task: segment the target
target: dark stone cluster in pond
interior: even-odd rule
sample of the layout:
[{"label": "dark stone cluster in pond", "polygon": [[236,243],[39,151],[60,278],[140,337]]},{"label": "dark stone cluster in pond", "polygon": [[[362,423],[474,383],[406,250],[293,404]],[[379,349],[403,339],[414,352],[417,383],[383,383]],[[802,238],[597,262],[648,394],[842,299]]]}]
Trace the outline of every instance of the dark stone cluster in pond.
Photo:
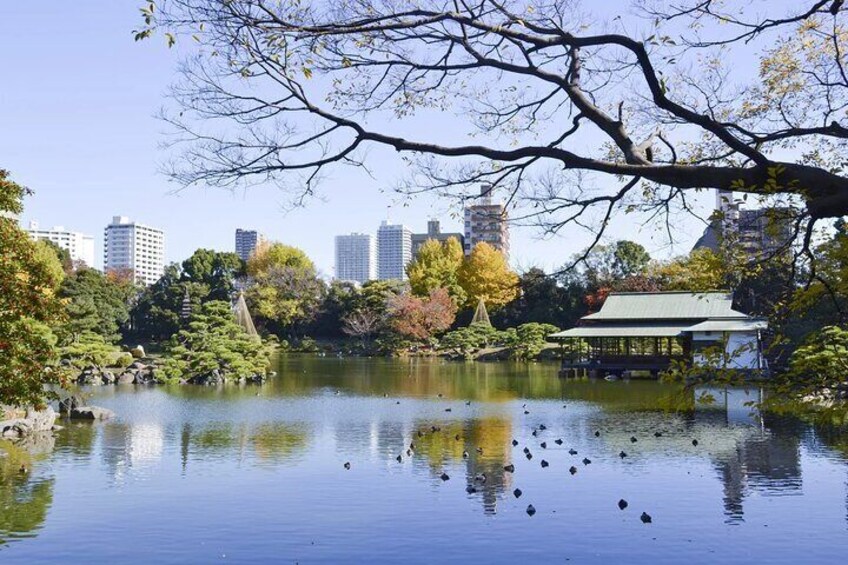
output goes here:
[{"label": "dark stone cluster in pond", "polygon": [[145,363],[141,361],[136,361],[122,370],[111,370],[95,365],[86,366],[76,378],[75,382],[80,385],[90,385],[131,384],[161,384],[165,381],[158,377],[156,365],[152,362]]},{"label": "dark stone cluster in pond", "polygon": [[[166,380],[162,376],[154,361],[150,360],[142,361],[138,360],[119,372],[94,365],[84,368],[74,380],[78,385],[102,385],[117,384],[126,385],[130,384],[143,385],[165,384]],[[220,386],[228,382],[239,384],[261,384],[267,379],[267,375],[258,373],[245,377],[236,377],[228,376],[218,368],[207,373],[180,380],[180,384],[194,384],[206,386]]]}]

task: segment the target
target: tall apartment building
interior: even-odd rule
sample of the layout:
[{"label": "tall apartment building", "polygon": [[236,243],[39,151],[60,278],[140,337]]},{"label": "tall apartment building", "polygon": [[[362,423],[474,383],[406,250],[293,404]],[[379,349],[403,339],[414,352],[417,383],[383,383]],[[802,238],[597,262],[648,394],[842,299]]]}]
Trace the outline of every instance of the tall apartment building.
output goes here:
[{"label": "tall apartment building", "polygon": [[491,195],[492,190],[490,186],[485,185],[481,187],[479,201],[466,207],[464,216],[465,222],[465,230],[464,245],[465,253],[469,254],[477,243],[486,242],[502,252],[508,260],[510,250],[508,220],[506,208],[503,204],[494,202]]},{"label": "tall apartment building", "polygon": [[411,232],[406,226],[399,224],[390,224],[384,220],[378,230],[377,239],[378,269],[378,279],[383,280],[389,280],[393,279],[406,280],[405,268],[412,258],[412,249]]},{"label": "tall apartment building", "polygon": [[247,261],[251,255],[264,240],[264,236],[256,230],[249,230],[237,229],[235,233],[235,252],[243,261]]},{"label": "tall apartment building", "polygon": [[27,230],[31,238],[35,240],[48,240],[69,252],[70,257],[73,262],[81,262],[90,267],[94,267],[94,237],[83,233],[66,230],[63,226],[55,226],[50,229],[41,229],[36,221],[31,221]]},{"label": "tall apartment building", "polygon": [[374,236],[369,234],[353,233],[348,235],[336,235],[335,240],[335,277],[340,280],[362,283],[377,279],[378,271],[377,245]]},{"label": "tall apartment building", "polygon": [[742,251],[749,261],[780,255],[787,255],[792,251],[789,247],[793,236],[791,211],[787,208],[778,207],[751,209],[742,209],[739,201],[735,200],[731,191],[718,190],[716,194],[716,217],[708,226],[693,248],[708,248],[717,252],[725,245]]},{"label": "tall apartment building", "polygon": [[430,220],[427,224],[427,232],[422,234],[412,234],[411,238],[412,248],[412,258],[416,256],[421,246],[428,240],[432,239],[442,242],[447,240],[452,237],[456,239],[464,249],[464,235],[461,233],[442,233],[439,220]]},{"label": "tall apartment building", "polygon": [[155,283],[164,273],[164,234],[162,230],[131,221],[126,216],[114,216],[111,224],[104,229],[104,271],[130,271],[136,280],[147,285]]}]

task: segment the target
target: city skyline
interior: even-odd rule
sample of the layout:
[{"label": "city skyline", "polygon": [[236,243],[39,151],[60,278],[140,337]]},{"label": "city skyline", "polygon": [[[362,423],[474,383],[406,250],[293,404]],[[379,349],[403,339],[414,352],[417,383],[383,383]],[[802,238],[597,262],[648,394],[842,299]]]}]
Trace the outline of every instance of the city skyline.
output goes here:
[{"label": "city skyline", "polygon": [[[239,227],[258,229],[271,239],[304,249],[324,275],[331,276],[334,259],[333,238],[325,235],[329,225],[332,233],[359,232],[384,220],[387,206],[391,206],[393,222],[416,226],[431,216],[439,216],[445,232],[462,232],[462,202],[423,195],[408,199],[391,190],[405,178],[407,168],[392,151],[375,148],[369,153],[378,166],[370,174],[358,169],[342,168],[328,173],[315,198],[307,200],[305,207],[292,207],[292,196],[270,182],[243,191],[199,187],[176,191],[160,170],[172,155],[162,148],[164,123],[155,118],[169,86],[175,81],[180,45],[171,50],[161,41],[135,43],[130,32],[138,26],[138,10],[115,2],[92,2],[73,10],[55,10],[39,3],[0,6],[0,44],[8,51],[17,50],[17,21],[39,21],[30,32],[33,46],[10,59],[0,99],[0,154],[13,179],[35,191],[25,202],[24,223],[35,218],[43,225],[65,225],[83,233],[99,234],[114,214],[126,214],[162,228],[168,235],[167,263],[182,261],[198,248],[232,251],[232,233]],[[569,228],[559,237],[539,240],[539,229],[511,224],[511,265],[520,270],[536,265],[553,271],[591,242],[591,233]],[[644,245],[653,256],[664,257],[688,252],[703,230],[703,224],[690,219],[678,223],[680,243],[669,249],[658,230],[639,227],[637,214],[616,217],[609,238],[630,238]],[[411,131],[434,129],[451,136],[455,120],[450,113],[410,120]],[[60,56],[63,61],[86,61],[86,65],[54,65],[51,74],[38,71],[57,56],[48,39],[59,36],[70,38]],[[711,212],[712,195],[692,195],[704,218]],[[103,242],[96,237],[95,258],[99,263]],[[298,195],[299,180],[289,182]],[[458,132],[452,142],[465,138]]]}]

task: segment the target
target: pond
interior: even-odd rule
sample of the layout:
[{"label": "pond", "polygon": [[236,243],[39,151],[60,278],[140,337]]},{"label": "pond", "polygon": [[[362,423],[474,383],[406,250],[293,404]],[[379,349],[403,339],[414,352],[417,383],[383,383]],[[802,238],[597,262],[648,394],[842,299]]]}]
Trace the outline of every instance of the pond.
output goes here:
[{"label": "pond", "polygon": [[45,445],[37,445],[27,473],[20,473],[18,461],[28,456],[6,443],[0,453],[0,563],[200,563],[219,562],[340,563],[556,562],[745,563],[842,562],[848,551],[848,468],[845,437],[792,417],[758,413],[750,402],[759,400],[759,391],[688,390],[655,382],[566,381],[557,378],[555,364],[455,363],[438,360],[375,360],[289,356],[279,359],[279,376],[260,386],[213,388],[191,387],[100,387],[88,391],[94,404],[115,410],[117,419],[104,423],[70,423]]}]

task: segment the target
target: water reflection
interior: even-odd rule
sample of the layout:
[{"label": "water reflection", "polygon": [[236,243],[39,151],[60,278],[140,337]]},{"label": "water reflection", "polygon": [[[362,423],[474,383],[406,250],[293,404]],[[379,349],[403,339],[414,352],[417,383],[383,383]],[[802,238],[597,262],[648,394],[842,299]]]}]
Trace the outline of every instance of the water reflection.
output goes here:
[{"label": "water reflection", "polygon": [[[553,542],[562,531],[572,532],[571,546],[591,557],[611,550],[613,533],[644,554],[685,556],[688,550],[673,544],[695,529],[702,544],[720,552],[724,538],[743,532],[739,540],[761,546],[764,558],[782,555],[776,549],[785,537],[764,538],[748,526],[781,505],[774,518],[804,533],[832,534],[832,492],[845,490],[846,435],[836,426],[758,410],[760,390],[692,389],[646,381],[616,382],[557,379],[555,365],[471,364],[436,361],[347,360],[290,356],[279,360],[279,377],[260,387],[92,388],[93,403],[112,409],[120,416],[110,423],[72,423],[56,436],[55,450],[32,480],[7,469],[0,477],[0,539],[35,532],[45,521],[54,498],[61,501],[46,521],[72,531],[86,529],[64,514],[84,495],[94,510],[105,513],[148,512],[166,533],[180,527],[184,541],[222,539],[260,561],[272,542],[279,555],[304,557],[293,544],[322,531],[327,549],[317,561],[354,561],[372,557],[376,547],[386,550],[383,563],[399,551],[424,550],[430,561],[468,560],[471,547],[492,561],[532,557],[522,553],[527,537],[537,535],[535,546],[555,552]],[[650,510],[657,520],[647,539],[636,514],[619,511],[615,505],[622,496],[635,508]],[[235,539],[227,537],[232,526],[266,514],[274,517],[263,537],[264,521]],[[432,539],[434,523],[451,542],[424,548],[421,539]],[[47,555],[49,548],[30,541],[21,558]],[[531,502],[539,509],[532,531],[526,530],[524,509]],[[846,528],[846,499],[838,500],[840,532]],[[823,517],[792,525],[793,513]],[[88,483],[86,494],[58,486]],[[184,561],[211,560],[186,552]],[[519,501],[511,493],[516,487],[526,493]],[[168,542],[153,531],[152,541]],[[21,511],[6,516],[9,506]]]},{"label": "water reflection", "polygon": [[17,540],[34,537],[39,529],[43,527],[47,514],[53,502],[54,479],[31,475],[34,460],[52,450],[53,440],[48,436],[35,436],[28,439],[24,447],[5,440],[0,440],[0,549],[8,543]]}]

